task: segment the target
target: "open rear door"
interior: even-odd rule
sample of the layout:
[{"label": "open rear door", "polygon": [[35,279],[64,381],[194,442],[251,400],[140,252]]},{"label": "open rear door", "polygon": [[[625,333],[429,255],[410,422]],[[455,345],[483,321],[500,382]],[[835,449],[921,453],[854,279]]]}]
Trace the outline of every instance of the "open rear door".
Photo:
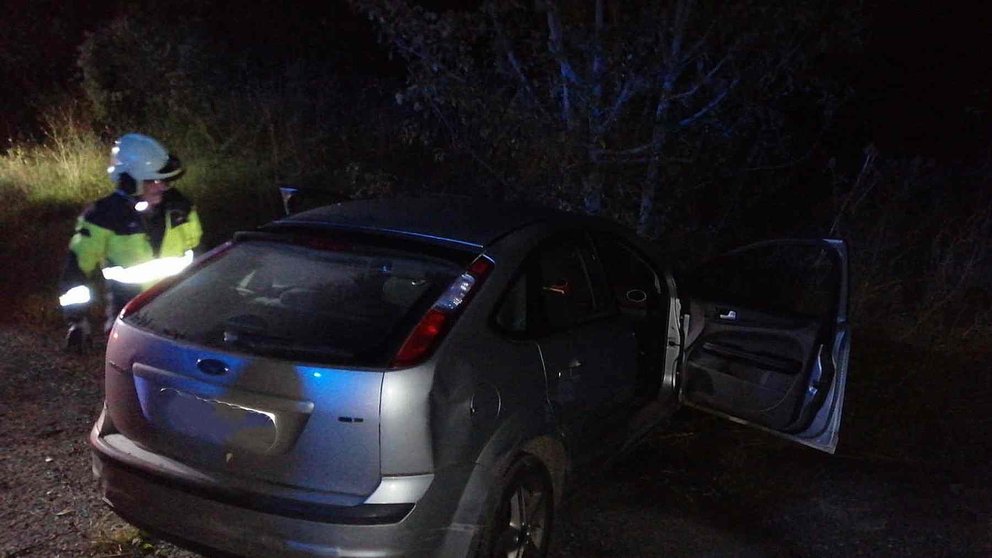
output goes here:
[{"label": "open rear door", "polygon": [[740,248],[708,262],[679,285],[688,294],[689,326],[683,343],[686,349],[680,391],[684,404],[774,433],[792,440],[833,454],[837,444],[850,346],[847,318],[848,294],[847,247],[842,240],[780,240],[764,242]]}]

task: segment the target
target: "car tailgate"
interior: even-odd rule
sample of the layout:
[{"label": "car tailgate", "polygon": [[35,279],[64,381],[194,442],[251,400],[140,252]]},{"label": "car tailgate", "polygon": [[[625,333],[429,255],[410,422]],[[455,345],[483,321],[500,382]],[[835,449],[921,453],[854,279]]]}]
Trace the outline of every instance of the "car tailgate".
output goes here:
[{"label": "car tailgate", "polygon": [[115,429],[143,448],[200,469],[216,471],[245,480],[267,482],[290,488],[354,495],[370,495],[380,482],[379,411],[383,373],[295,363],[213,350],[166,339],[118,321],[108,347],[106,366],[107,413]]}]

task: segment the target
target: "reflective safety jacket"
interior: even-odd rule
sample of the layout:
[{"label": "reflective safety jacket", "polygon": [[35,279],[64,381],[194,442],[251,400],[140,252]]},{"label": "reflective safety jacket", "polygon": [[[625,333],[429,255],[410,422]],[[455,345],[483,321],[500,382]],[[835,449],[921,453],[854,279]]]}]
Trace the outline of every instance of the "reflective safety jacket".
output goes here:
[{"label": "reflective safety jacket", "polygon": [[162,203],[141,213],[135,209],[135,199],[120,192],[116,192],[97,201],[86,209],[78,219],[75,231],[69,245],[69,251],[62,277],[60,304],[69,315],[85,312],[90,302],[91,283],[101,275],[108,281],[109,311],[116,312],[132,297],[164,277],[175,274],[192,261],[193,253],[199,246],[202,234],[199,218],[191,202],[173,188],[164,192]]}]

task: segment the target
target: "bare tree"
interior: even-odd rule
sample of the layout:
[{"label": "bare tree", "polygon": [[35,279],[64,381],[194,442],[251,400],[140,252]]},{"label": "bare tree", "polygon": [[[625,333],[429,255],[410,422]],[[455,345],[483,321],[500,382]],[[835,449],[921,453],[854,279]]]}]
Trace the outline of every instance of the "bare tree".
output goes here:
[{"label": "bare tree", "polygon": [[688,0],[636,3],[538,1],[534,3],[487,1],[477,10],[436,14],[401,0],[352,0],[352,4],[377,24],[384,40],[407,62],[410,84],[402,99],[427,108],[433,122],[440,122],[453,148],[467,153],[506,189],[521,182],[520,168],[552,169],[544,179],[551,189],[592,215],[604,211],[604,191],[620,176],[638,182],[636,200],[605,200],[613,203],[636,203],[636,226],[643,235],[656,235],[661,227],[659,205],[670,193],[665,186],[666,164],[693,141],[689,133],[711,125],[733,135],[748,119],[741,115],[771,96],[770,90],[794,87],[792,79],[816,45],[829,6],[822,2],[709,4]]}]

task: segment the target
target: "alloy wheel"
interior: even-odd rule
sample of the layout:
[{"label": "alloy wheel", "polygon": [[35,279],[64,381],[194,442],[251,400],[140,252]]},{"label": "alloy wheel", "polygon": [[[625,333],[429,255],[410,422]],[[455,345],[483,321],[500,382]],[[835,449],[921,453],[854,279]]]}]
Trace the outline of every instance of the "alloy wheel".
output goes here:
[{"label": "alloy wheel", "polygon": [[521,470],[504,495],[498,520],[501,531],[496,539],[493,555],[508,558],[529,558],[545,556],[547,550],[551,513],[551,491],[547,478],[539,471],[529,467]]}]

